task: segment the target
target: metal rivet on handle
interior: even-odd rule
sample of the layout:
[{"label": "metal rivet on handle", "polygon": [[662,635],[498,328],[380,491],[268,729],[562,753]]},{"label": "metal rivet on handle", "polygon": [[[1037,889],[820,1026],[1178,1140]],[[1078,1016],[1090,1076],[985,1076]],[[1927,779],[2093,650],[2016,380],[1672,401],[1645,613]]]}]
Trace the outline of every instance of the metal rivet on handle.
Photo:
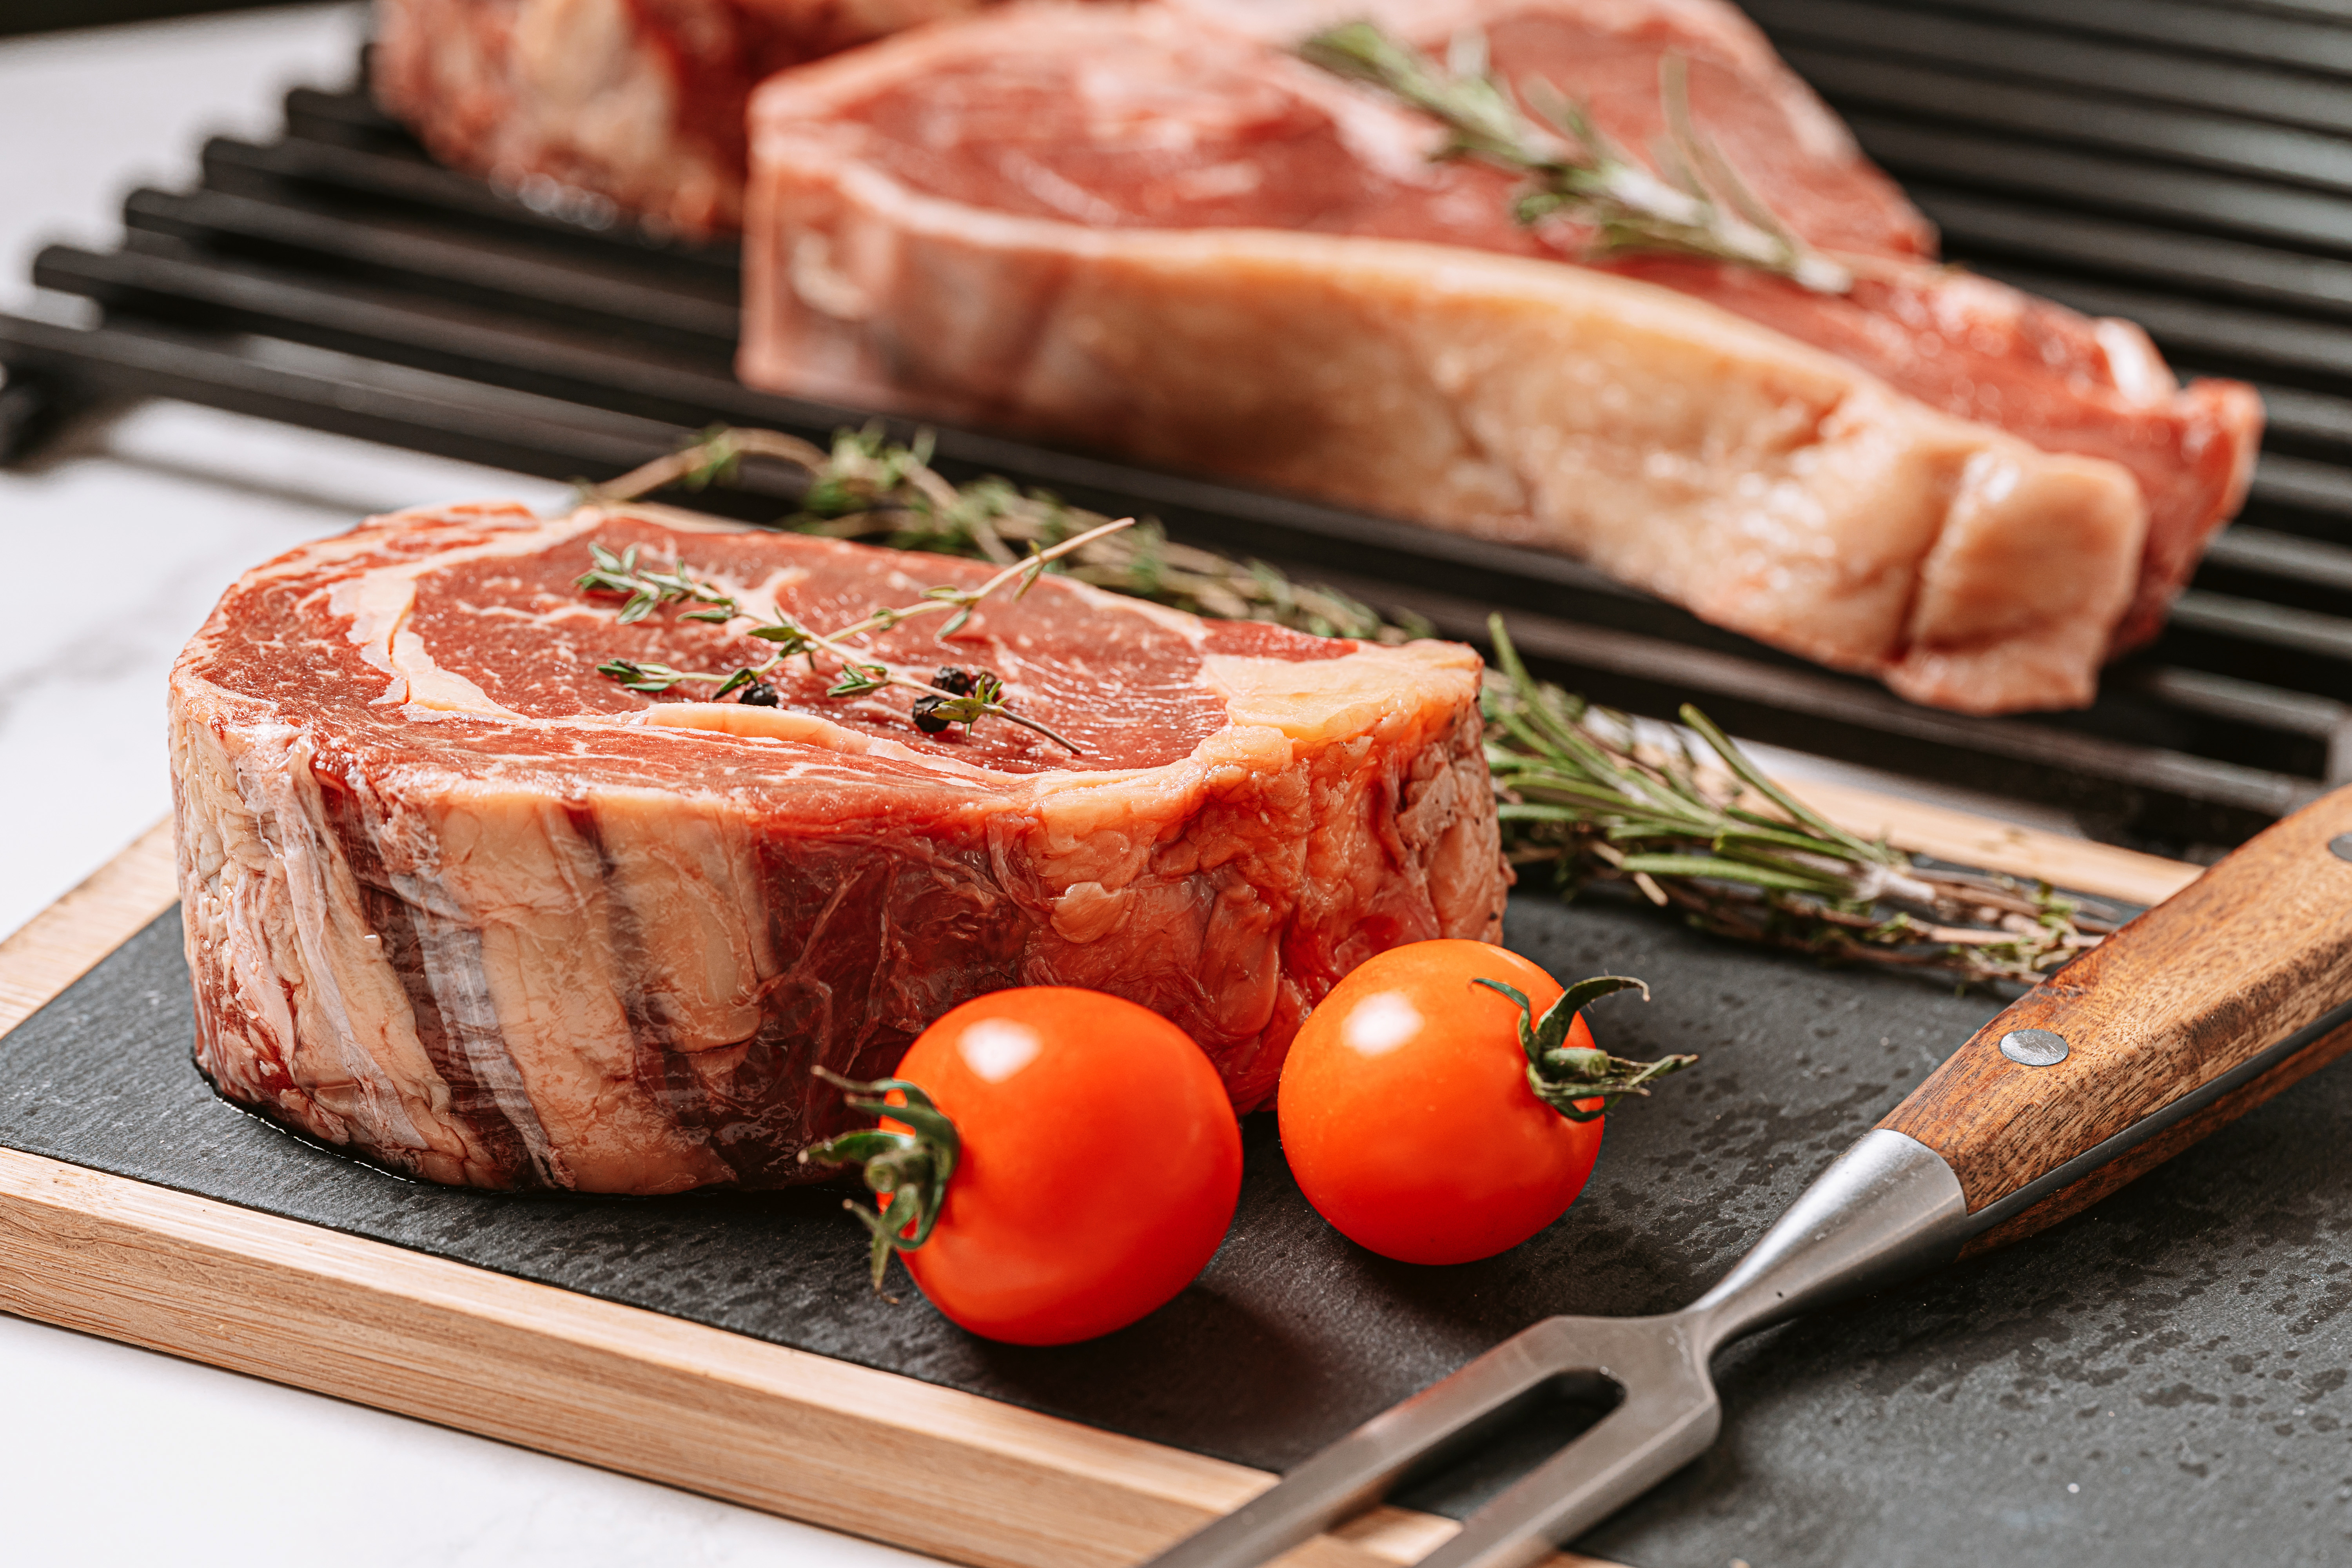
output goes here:
[{"label": "metal rivet on handle", "polygon": [[2348,862],[2352,862],[2352,832],[2338,836],[2330,841],[2328,847],[2336,856]]},{"label": "metal rivet on handle", "polygon": [[2063,1035],[2047,1029],[2031,1028],[2008,1032],[2000,1042],[2000,1053],[2012,1061],[2030,1067],[2044,1067],[2054,1066],[2067,1058],[2070,1048]]}]

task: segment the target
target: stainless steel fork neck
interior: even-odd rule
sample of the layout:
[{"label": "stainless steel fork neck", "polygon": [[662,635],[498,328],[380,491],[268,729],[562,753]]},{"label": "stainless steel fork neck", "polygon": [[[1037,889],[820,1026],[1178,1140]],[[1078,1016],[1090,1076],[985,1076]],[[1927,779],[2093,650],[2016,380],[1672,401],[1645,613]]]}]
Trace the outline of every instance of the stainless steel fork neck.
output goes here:
[{"label": "stainless steel fork neck", "polygon": [[1535,1391],[1581,1375],[1616,1384],[1625,1399],[1595,1427],[1505,1490],[1423,1562],[1422,1568],[1528,1568],[1704,1450],[1720,1424],[1707,1360],[1727,1340],[1835,1298],[1869,1289],[1948,1258],[1973,1230],[1958,1181],[1941,1158],[1906,1135],[1874,1130],[1832,1163],[1722,1282],[1681,1313],[1642,1319],[1553,1318],[1536,1324],[1423,1393],[1379,1415],[1301,1464],[1278,1485],[1156,1557],[1145,1568],[1248,1568],[1266,1562],[1380,1497],[1412,1467],[1474,1436]]},{"label": "stainless steel fork neck", "polygon": [[1703,1360],[1727,1342],[1817,1306],[1890,1284],[1950,1260],[1975,1229],[1959,1180],[1941,1156],[1905,1133],[1874,1128],[1833,1162],[1724,1279],[1680,1314]]}]

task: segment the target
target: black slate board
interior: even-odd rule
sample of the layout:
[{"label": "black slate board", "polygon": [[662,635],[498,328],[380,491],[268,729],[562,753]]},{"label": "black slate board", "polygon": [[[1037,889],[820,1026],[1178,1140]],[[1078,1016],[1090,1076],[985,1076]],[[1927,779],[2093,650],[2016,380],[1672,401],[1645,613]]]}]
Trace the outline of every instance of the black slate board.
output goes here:
[{"label": "black slate board", "polygon": [[[1912,977],[1836,973],[1704,940],[1639,909],[1521,898],[1512,907],[1513,944],[1562,975],[1631,972],[1654,982],[1655,1002],[1611,999],[1598,1012],[1607,1042],[1632,1055],[1696,1048],[1705,1063],[1611,1125],[1593,1184],[1561,1223],[1504,1258],[1444,1270],[1394,1265],[1354,1248],[1320,1224],[1287,1180],[1269,1117],[1250,1119],[1248,1174],[1236,1229],[1199,1284],[1145,1322],[1090,1345],[1047,1352],[994,1346],[961,1334],[919,1302],[880,1303],[864,1289],[859,1231],[827,1190],[646,1200],[510,1199],[413,1185],[296,1141],[215,1100],[187,1063],[192,1025],[176,915],[163,916],[0,1044],[0,1144],[426,1251],[1254,1465],[1277,1469],[1542,1314],[1653,1312],[1679,1305],[1725,1268],[1810,1177],[1999,1005]],[[2083,1217],[1984,1260],[1756,1337],[1717,1362],[1727,1426],[1717,1450],[1580,1543],[1587,1551],[1648,1568],[1756,1564],[2317,1563],[2352,1557],[2352,1071],[2326,1070]],[[1458,1514],[1499,1485],[1511,1446],[1398,1500]],[[1517,1436],[1521,1451],[1588,1418],[1563,1411]]]}]

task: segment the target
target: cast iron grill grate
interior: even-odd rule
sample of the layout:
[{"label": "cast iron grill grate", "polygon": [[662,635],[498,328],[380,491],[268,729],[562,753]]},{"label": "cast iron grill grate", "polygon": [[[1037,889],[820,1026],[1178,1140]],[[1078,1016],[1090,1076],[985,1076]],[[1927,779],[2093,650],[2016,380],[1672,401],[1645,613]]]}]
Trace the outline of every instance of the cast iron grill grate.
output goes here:
[{"label": "cast iron grill grate", "polygon": [[[1270,559],[1478,641],[1487,607],[1503,606],[1546,673],[1630,710],[1664,715],[1687,699],[1753,738],[2072,809],[2096,833],[2174,847],[2230,843],[2352,773],[2352,14],[2313,0],[1986,0],[1948,5],[1748,0],[1750,13],[1940,226],[1952,258],[2084,310],[2140,320],[2181,369],[2239,375],[2262,386],[2273,421],[2250,505],[2214,549],[2160,640],[2110,669],[2098,704],[2082,712],[1988,721],[1933,711],[1725,633],[1568,561],[971,431],[940,431],[940,466],[958,476],[996,471],[1106,510],[1156,514],[1178,535]],[[210,142],[194,190],[132,192],[119,250],[50,247],[36,259],[36,283],[100,306],[100,326],[0,316],[0,443],[33,433],[39,408],[104,392],[161,394],[553,478],[616,474],[716,421],[766,425],[816,437],[866,415],[748,391],[731,379],[738,279],[733,251],[649,237],[595,198],[538,181],[501,189],[438,168],[358,92],[292,91],[277,142]],[[788,496],[780,479],[752,471],[748,495],[693,501],[772,516]]]}]

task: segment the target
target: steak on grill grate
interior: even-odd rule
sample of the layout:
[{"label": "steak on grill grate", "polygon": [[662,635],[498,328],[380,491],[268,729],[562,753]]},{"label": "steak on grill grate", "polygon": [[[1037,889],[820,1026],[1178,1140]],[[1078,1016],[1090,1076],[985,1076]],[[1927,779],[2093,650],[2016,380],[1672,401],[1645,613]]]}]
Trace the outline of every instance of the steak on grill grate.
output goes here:
[{"label": "steak on grill grate", "polygon": [[540,175],[696,235],[739,226],[745,167],[744,107],[750,89],[771,73],[926,21],[971,9],[988,0],[378,0],[370,85],[381,107],[412,129],[441,162],[512,185]]},{"label": "steak on grill grate", "polygon": [[1696,112],[1758,189],[1819,243],[1844,247],[1862,277],[1851,296],[1825,297],[1753,271],[1652,257],[1570,267],[1585,237],[1510,221],[1511,175],[1476,163],[1429,164],[1430,126],[1216,21],[1239,0],[1188,0],[1135,10],[1026,5],[921,31],[772,79],[755,97],[741,374],[753,384],[847,403],[1026,429],[1584,557],[1715,622],[1831,665],[1875,674],[1913,700],[1982,713],[2085,704],[2105,657],[2147,635],[2245,488],[2261,417],[2252,392],[2226,382],[2180,391],[2143,335],[1920,262],[1927,227],[1738,19],[1715,6],[1637,0],[1389,0],[1425,43],[1463,24],[1486,31],[1498,66],[1582,93],[1619,139],[1640,144],[1663,52],[1690,58]]},{"label": "steak on grill grate", "polygon": [[607,657],[726,669],[758,645],[664,610],[631,626],[572,587],[592,541],[630,546],[823,628],[989,572],[969,562],[585,510],[559,521],[487,505],[403,513],[289,552],[234,584],[175,666],[171,692],[175,816],[200,1066],[226,1095],[339,1146],[436,1182],[637,1194],[796,1180],[796,1151],[842,1127],[840,1100],[811,1069],[879,1076],[928,1022],[979,993],[1027,983],[1092,986],[1153,1006],[1202,1043],[1242,1110],[1268,1098],[1295,1026],[1334,982],[1370,953],[1421,937],[1498,935],[1506,873],[1479,734],[1476,656],[1451,643],[1385,647],[1189,616],[1047,576],[1023,599],[990,598],[944,651],[921,620],[875,639],[876,656],[925,677],[942,662],[997,671],[1022,710],[1077,742],[1080,757],[1000,721],[930,735],[911,725],[906,690],[835,700],[796,662],[770,708],[635,695],[595,671]]}]

